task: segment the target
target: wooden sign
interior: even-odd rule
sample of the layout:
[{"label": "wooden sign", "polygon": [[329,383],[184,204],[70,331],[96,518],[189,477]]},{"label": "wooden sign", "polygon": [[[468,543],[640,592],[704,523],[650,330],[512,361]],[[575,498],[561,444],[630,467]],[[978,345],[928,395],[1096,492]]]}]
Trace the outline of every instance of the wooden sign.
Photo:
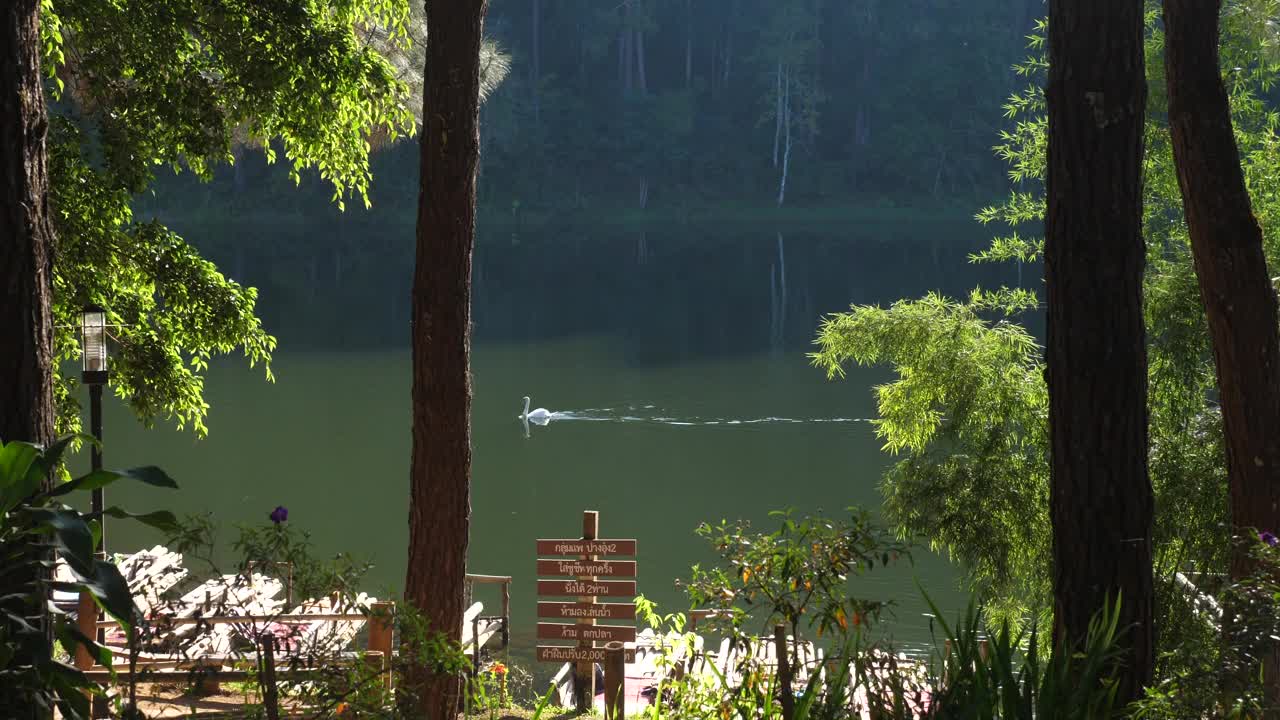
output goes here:
[{"label": "wooden sign", "polygon": [[[605,662],[609,651],[604,648],[596,648],[572,646],[538,646],[536,652],[536,661],[565,662],[575,662],[600,663]],[[628,648],[623,651],[626,663],[634,663],[636,652],[634,648]]]},{"label": "wooden sign", "polygon": [[538,645],[536,652],[536,661],[570,663],[573,667],[574,706],[583,713],[592,707],[595,694],[595,663],[604,664],[606,720],[620,720],[626,717],[625,698],[625,664],[635,662],[636,651],[622,646],[636,639],[635,627],[597,625],[597,620],[635,620],[636,609],[633,603],[599,602],[600,597],[634,597],[637,593],[635,580],[614,580],[609,578],[636,578],[638,564],[633,560],[598,560],[599,557],[636,556],[635,539],[599,539],[599,512],[583,511],[583,533],[581,539],[540,539],[536,541],[536,556],[570,556],[559,559],[536,559],[537,575],[572,579],[537,579],[537,596],[575,597],[573,602],[538,600],[537,617],[575,621],[571,623],[537,623],[538,639],[569,641],[574,645]]},{"label": "wooden sign", "polygon": [[579,597],[590,596],[635,598],[636,594],[636,581],[576,580],[537,580],[537,596],[570,596]]},{"label": "wooden sign", "polygon": [[635,605],[628,603],[551,602],[540,600],[537,604],[537,616],[541,618],[572,619],[602,619],[607,620],[635,618]]},{"label": "wooden sign", "polygon": [[553,575],[580,577],[588,576],[599,577],[636,577],[638,564],[634,561],[553,560],[540,560],[536,561],[536,571],[538,575]]},{"label": "wooden sign", "polygon": [[537,623],[537,638],[548,640],[581,640],[593,642],[634,642],[636,637],[636,629],[631,626],[612,626],[557,623]]},{"label": "wooden sign", "polygon": [[595,540],[577,539],[538,539],[536,543],[536,554],[541,555],[564,555],[581,556],[586,555],[609,556],[636,556],[636,539],[599,539]]}]

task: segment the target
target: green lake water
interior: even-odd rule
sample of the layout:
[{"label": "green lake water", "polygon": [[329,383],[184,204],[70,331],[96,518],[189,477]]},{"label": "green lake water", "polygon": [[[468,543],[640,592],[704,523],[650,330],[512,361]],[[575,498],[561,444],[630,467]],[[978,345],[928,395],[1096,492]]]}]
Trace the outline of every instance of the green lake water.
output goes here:
[{"label": "green lake water", "polygon": [[[885,303],[935,290],[959,295],[973,286],[1019,283],[1017,268],[967,265],[966,255],[982,245],[983,231],[963,221],[887,228],[589,233],[569,230],[525,236],[486,231],[476,254],[471,569],[475,573],[513,575],[513,652],[527,658],[534,643],[534,539],[578,535],[583,509],[600,510],[603,536],[638,538],[639,589],[669,611],[689,607],[673,582],[713,556],[693,531],[700,521],[743,518],[770,529],[769,511],[786,507],[839,514],[851,504],[877,509],[880,477],[889,462],[868,419],[874,416],[873,385],[891,378],[886,369],[852,369],[844,381],[830,382],[805,358],[820,315],[857,303]],[[110,499],[138,510],[166,506],[182,512],[212,511],[229,538],[234,523],[265,523],[275,505],[287,505],[291,523],[309,530],[321,552],[348,551],[376,562],[368,590],[394,596],[403,583],[407,538],[410,378],[407,324],[412,244],[311,243],[313,229],[295,228],[247,252],[224,235],[193,238],[229,272],[262,289],[259,305],[269,330],[280,337],[273,385],[232,359],[215,363],[206,381],[210,436],[200,442],[163,424],[145,431],[113,397],[106,402],[106,464],[158,464],[183,485],[178,493],[113,488]],[[954,567],[922,549],[913,563],[855,578],[853,593],[898,602],[889,632],[911,646],[929,638],[917,581],[946,609],[963,605]],[[534,406],[571,414],[525,435],[517,416],[522,395],[532,395]],[[116,521],[109,530],[110,549],[124,551],[157,541],[143,530]],[[496,612],[496,596],[479,596]]]}]

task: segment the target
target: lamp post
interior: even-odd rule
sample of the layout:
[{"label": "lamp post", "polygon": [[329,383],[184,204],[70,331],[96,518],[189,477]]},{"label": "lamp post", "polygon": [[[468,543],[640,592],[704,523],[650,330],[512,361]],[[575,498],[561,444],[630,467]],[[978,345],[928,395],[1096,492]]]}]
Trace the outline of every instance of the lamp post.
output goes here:
[{"label": "lamp post", "polygon": [[[102,439],[102,388],[109,380],[106,322],[105,310],[97,305],[88,305],[83,309],[81,330],[82,350],[82,382],[90,388],[90,432],[97,441],[91,448],[91,470],[102,470],[102,455],[100,446]],[[100,553],[105,553],[105,519],[101,514],[104,509],[104,494],[102,488],[94,488],[91,497],[91,511],[98,517],[102,531],[101,541],[98,549]]]}]

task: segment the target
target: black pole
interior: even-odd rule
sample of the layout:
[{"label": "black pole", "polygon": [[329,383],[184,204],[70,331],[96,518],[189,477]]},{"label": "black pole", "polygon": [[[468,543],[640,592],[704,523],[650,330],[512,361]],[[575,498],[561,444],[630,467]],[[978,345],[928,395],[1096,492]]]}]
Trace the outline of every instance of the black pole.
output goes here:
[{"label": "black pole", "polygon": [[[98,442],[91,447],[91,470],[97,471],[102,469],[102,454],[100,445],[102,441],[102,394],[103,386],[99,383],[91,383],[89,387],[90,393],[90,420],[91,434]],[[105,519],[102,515],[104,508],[104,493],[103,488],[94,488],[91,494],[91,513],[98,518],[102,534],[98,549],[100,553],[105,553],[106,548],[105,537]]]}]

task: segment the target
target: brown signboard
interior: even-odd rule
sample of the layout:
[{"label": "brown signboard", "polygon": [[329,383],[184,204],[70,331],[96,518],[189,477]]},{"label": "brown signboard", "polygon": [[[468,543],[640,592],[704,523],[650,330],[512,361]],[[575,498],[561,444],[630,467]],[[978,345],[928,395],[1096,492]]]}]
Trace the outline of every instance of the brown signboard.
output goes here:
[{"label": "brown signboard", "polygon": [[537,623],[537,639],[556,640],[576,640],[592,642],[609,642],[613,641],[634,642],[636,637],[635,627],[554,623]]},{"label": "brown signboard", "polygon": [[633,561],[546,560],[537,560],[536,565],[537,575],[565,576],[628,577],[636,577],[637,562]]},{"label": "brown signboard", "polygon": [[536,551],[538,555],[565,555],[636,556],[636,539],[599,539],[595,540],[573,539],[537,539],[536,544]]},{"label": "brown signboard", "polygon": [[558,602],[538,601],[537,606],[537,616],[541,618],[572,619],[601,619],[605,620],[618,619],[635,620],[635,605],[628,603],[600,603]]},{"label": "brown signboard", "polygon": [[576,580],[537,580],[537,596],[592,596],[615,597],[636,597],[636,581]]},{"label": "brown signboard", "polygon": [[[604,663],[609,651],[603,648],[587,648],[572,646],[541,646],[537,646],[536,657],[537,661],[564,662],[581,662]],[[628,648],[623,651],[626,663],[634,663],[636,652],[634,648]]]}]

